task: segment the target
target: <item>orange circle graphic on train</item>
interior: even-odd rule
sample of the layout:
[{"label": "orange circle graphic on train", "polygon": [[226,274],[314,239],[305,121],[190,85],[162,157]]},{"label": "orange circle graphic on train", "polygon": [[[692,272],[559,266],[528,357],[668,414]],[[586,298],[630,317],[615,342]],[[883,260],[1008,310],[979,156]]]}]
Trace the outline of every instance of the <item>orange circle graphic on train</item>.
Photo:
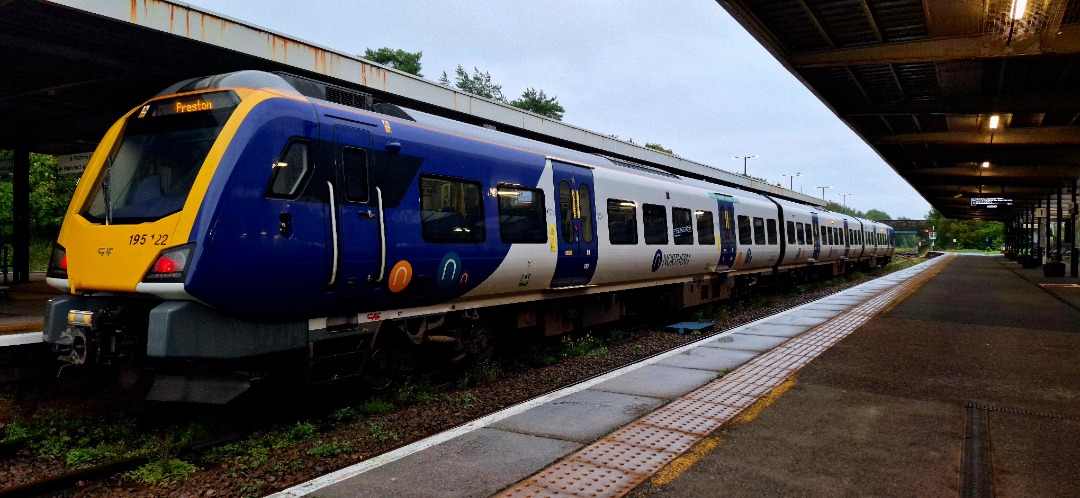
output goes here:
[{"label": "orange circle graphic on train", "polygon": [[399,292],[407,287],[410,282],[413,275],[413,270],[409,262],[402,260],[395,264],[390,273],[388,280],[388,286],[391,292]]}]

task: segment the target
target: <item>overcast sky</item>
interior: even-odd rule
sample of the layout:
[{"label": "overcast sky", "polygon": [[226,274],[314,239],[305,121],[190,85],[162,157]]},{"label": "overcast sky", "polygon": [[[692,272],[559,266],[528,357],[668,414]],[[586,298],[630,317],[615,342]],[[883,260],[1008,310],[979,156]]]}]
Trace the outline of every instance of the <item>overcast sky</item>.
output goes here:
[{"label": "overcast sky", "polygon": [[303,0],[189,0],[192,5],[346,54],[363,54],[366,48],[388,47],[422,53],[423,76],[436,81],[445,70],[453,78],[456,65],[488,71],[510,101],[530,86],[556,96],[566,110],[563,121],[595,132],[641,143],[658,143],[684,158],[741,173],[744,163],[731,157],[757,155],[748,161],[748,174],[787,186],[793,181],[784,175],[803,174],[793,179],[794,190],[820,197],[824,185],[827,201],[843,202],[839,194],[847,194],[846,205],[862,211],[879,208],[895,218],[923,218],[931,206],[768,53],[713,0],[670,2],[635,0],[467,0]]}]

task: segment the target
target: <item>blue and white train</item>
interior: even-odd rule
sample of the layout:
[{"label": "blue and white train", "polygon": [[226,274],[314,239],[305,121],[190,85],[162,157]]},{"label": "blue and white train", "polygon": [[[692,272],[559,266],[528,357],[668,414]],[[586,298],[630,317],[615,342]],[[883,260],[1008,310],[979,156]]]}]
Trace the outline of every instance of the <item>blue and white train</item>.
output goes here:
[{"label": "blue and white train", "polygon": [[452,359],[490,357],[494,330],[534,330],[550,335],[618,319],[644,309],[678,309],[721,300],[758,279],[801,278],[884,264],[892,257],[892,229],[885,225],[730,187],[682,177],[644,165],[572,150],[385,104],[373,104],[363,94],[291,76],[245,71],[178,82],[116,122],[97,148],[71,202],[50,263],[48,282],[67,293],[49,303],[44,334],[66,365],[152,365],[157,371],[150,398],[223,402],[244,391],[257,364],[300,356],[314,383],[360,375],[376,386],[420,361],[422,351],[438,351]]}]

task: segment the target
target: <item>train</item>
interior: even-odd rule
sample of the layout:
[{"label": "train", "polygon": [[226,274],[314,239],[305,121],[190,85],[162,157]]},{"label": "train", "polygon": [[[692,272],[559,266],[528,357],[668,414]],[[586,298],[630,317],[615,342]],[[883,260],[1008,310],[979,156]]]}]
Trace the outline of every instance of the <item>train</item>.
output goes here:
[{"label": "train", "polygon": [[149,381],[148,399],[225,404],[249,390],[273,365],[296,364],[306,382],[317,384],[356,379],[376,389],[429,360],[483,362],[492,357],[498,331],[557,335],[649,311],[672,311],[727,299],[764,280],[795,281],[886,264],[893,255],[893,229],[884,224],[623,159],[570,149],[382,102],[354,89],[284,73],[242,71],[178,81],[122,117],[104,134],[76,188],[49,261],[47,283],[65,292],[48,303],[43,334],[65,370],[112,368]]}]

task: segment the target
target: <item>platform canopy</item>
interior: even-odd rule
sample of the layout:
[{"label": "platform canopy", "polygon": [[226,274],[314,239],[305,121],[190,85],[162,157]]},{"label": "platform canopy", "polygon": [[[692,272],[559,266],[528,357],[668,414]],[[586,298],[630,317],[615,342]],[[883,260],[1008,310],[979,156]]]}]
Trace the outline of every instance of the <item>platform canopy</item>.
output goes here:
[{"label": "platform canopy", "polygon": [[168,85],[188,78],[247,69],[287,72],[369,92],[384,101],[588,152],[592,152],[659,167],[688,177],[709,178],[728,185],[759,191],[811,204],[820,203],[820,199],[635,144],[530,113],[363,60],[357,56],[301,40],[302,33],[282,34],[172,0],[0,0],[0,133],[0,148],[62,154],[91,152],[109,124]]},{"label": "platform canopy", "polygon": [[[1080,170],[1080,4],[1077,0],[992,0],[970,1],[903,0],[718,0],[746,29],[879,154],[894,169],[946,217],[1006,219],[1020,209],[1050,203],[1053,210],[1059,193],[1070,203]],[[997,198],[997,208],[972,208],[972,199]]]}]

